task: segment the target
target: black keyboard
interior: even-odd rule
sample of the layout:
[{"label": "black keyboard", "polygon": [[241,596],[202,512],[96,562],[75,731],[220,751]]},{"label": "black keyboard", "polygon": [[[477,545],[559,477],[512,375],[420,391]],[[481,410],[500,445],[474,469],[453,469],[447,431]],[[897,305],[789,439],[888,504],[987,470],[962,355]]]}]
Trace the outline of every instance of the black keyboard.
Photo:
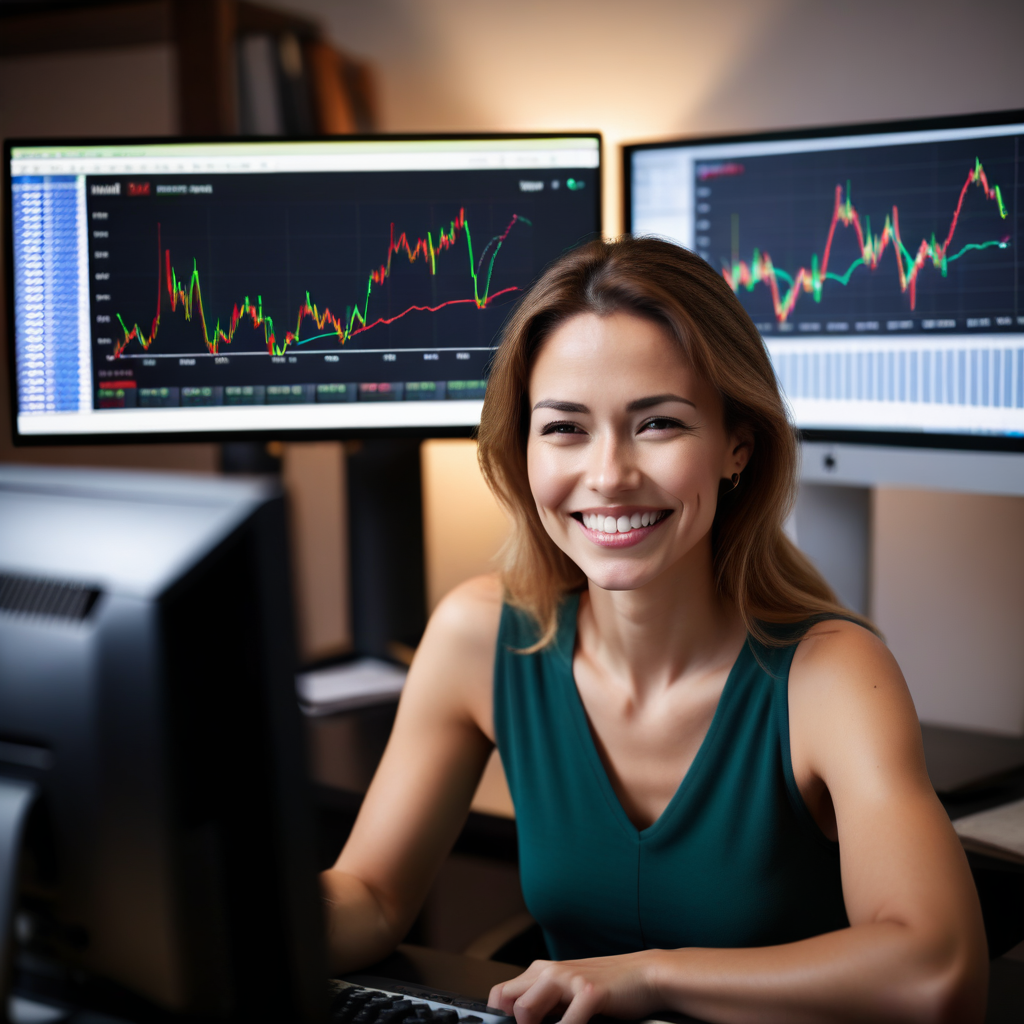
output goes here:
[{"label": "black keyboard", "polygon": [[331,1021],[340,1024],[515,1024],[514,1019],[487,1005],[464,997],[409,983],[355,975],[351,980],[335,980],[331,982]]},{"label": "black keyboard", "polygon": [[[515,1018],[483,1003],[411,983],[353,974],[348,980],[331,980],[331,1021],[340,1024],[515,1024]],[[662,1011],[641,1020],[626,1021],[595,1014],[589,1024],[704,1024],[699,1020],[680,1013]]]}]

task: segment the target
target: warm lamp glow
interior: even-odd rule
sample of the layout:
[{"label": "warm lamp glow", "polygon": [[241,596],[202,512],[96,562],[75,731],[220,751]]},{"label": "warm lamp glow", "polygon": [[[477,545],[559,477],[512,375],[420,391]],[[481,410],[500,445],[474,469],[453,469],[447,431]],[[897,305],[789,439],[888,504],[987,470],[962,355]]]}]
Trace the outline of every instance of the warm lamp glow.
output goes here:
[{"label": "warm lamp glow", "polygon": [[428,610],[432,610],[443,596],[457,584],[473,576],[494,571],[496,566],[494,558],[509,532],[507,519],[487,488],[477,464],[476,443],[471,440],[436,440],[425,441],[421,448],[421,463],[423,478],[423,511]]}]

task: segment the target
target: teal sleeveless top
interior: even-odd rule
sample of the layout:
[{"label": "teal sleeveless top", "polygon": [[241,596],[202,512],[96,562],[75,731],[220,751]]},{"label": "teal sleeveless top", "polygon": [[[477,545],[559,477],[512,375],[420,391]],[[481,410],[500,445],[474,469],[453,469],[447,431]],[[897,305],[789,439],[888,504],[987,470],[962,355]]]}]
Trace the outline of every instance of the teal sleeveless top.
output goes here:
[{"label": "teal sleeveless top", "polygon": [[794,647],[768,648],[749,637],[730,673],[707,734],[679,788],[660,817],[650,827],[638,831],[624,812],[600,759],[572,673],[578,595],[563,602],[555,642],[531,656],[514,653],[536,641],[537,627],[528,616],[506,604],[502,613],[495,663],[494,714],[497,743],[515,806],[522,890],[528,909],[541,926],[552,958],[573,959],[657,948],[762,946],[798,940],[848,926],[842,893],[838,844],[827,839],[812,819],[797,788],[790,759],[787,687]]}]

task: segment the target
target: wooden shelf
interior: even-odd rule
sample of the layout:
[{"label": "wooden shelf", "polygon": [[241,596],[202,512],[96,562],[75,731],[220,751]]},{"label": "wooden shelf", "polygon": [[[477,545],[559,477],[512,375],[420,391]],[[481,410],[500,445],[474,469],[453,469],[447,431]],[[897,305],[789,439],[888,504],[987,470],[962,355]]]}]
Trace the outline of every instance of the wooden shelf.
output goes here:
[{"label": "wooden shelf", "polygon": [[[68,7],[60,6],[35,13],[19,10],[11,15],[0,12],[0,56],[19,56],[67,51],[137,46],[176,42],[176,0],[144,0],[140,2],[100,3]],[[242,0],[236,0],[234,18],[238,34],[257,33],[282,34],[290,32],[303,39],[320,37],[320,27],[313,21]],[[187,6],[222,6],[217,0]]]},{"label": "wooden shelf", "polygon": [[238,133],[236,42],[241,35],[264,34],[281,38],[291,35],[300,43],[309,67],[309,80],[319,131],[335,135],[362,129],[374,121],[372,79],[368,67],[334,50],[323,38],[319,25],[314,21],[245,0],[124,0],[75,6],[53,5],[44,10],[27,11],[22,6],[10,13],[0,12],[0,58],[163,44],[173,45],[177,53],[181,134],[210,137]]}]

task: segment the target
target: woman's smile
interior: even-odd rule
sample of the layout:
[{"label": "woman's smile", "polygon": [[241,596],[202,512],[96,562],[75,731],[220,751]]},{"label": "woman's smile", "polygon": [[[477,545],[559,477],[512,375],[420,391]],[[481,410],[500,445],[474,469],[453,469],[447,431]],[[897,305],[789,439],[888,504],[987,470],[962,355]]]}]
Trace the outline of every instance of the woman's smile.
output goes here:
[{"label": "woman's smile", "polygon": [[593,542],[607,548],[631,547],[645,540],[672,512],[668,509],[643,509],[616,507],[572,513],[571,517],[578,522],[584,535]]}]

